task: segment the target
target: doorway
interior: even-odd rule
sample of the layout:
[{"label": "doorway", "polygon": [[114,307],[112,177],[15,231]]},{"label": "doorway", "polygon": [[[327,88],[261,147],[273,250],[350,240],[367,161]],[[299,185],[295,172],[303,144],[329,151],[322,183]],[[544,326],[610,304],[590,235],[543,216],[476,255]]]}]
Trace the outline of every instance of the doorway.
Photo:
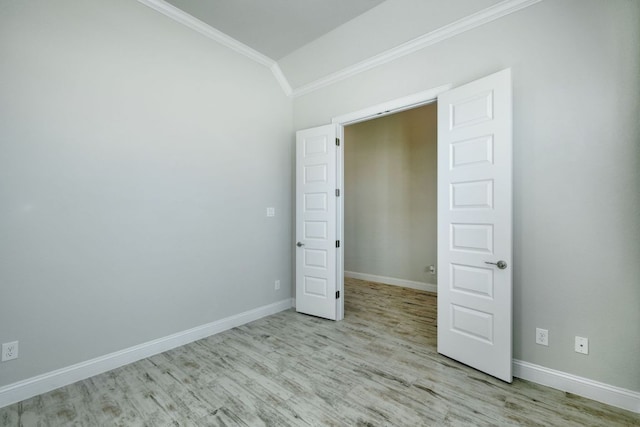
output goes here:
[{"label": "doorway", "polygon": [[[416,108],[346,126],[344,130],[344,263],[345,279],[357,279],[433,292],[437,291],[436,271],[437,261],[437,104],[433,102]],[[349,299],[349,293],[345,291],[345,298]]]},{"label": "doorway", "polygon": [[340,244],[344,242],[344,197],[340,197],[340,191],[344,188],[343,151],[338,149],[344,137],[345,126],[429,103],[438,99],[437,201],[439,285],[437,303],[438,331],[437,336],[438,352],[509,382],[512,378],[511,364],[512,348],[512,244],[512,122],[511,69],[507,69],[455,88],[441,87],[332,119],[332,124],[298,131],[296,137],[296,311],[336,320],[344,318],[344,251]]}]

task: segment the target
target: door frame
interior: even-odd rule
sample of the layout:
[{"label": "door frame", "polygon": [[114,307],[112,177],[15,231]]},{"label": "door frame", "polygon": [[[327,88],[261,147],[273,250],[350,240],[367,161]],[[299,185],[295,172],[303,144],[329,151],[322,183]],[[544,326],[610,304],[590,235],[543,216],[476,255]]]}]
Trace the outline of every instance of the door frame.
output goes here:
[{"label": "door frame", "polygon": [[[377,118],[422,106],[437,101],[437,96],[453,88],[453,84],[447,84],[368,107],[364,109],[331,118],[331,123],[337,125],[337,134],[341,144],[341,149],[337,150],[337,182],[341,196],[344,196],[344,127],[353,124]],[[342,298],[336,299],[336,321],[344,319],[344,197],[339,197],[337,205],[337,238],[341,243],[341,250],[336,251],[337,260],[336,284]]]}]

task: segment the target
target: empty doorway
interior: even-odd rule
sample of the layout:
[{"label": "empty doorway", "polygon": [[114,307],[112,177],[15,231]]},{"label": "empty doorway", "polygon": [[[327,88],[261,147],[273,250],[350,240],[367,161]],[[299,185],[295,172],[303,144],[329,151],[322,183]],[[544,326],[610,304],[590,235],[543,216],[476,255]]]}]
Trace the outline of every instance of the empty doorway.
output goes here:
[{"label": "empty doorway", "polygon": [[344,132],[344,261],[345,277],[435,292],[437,288],[436,274],[437,252],[437,103],[429,104],[382,117],[346,126]]}]

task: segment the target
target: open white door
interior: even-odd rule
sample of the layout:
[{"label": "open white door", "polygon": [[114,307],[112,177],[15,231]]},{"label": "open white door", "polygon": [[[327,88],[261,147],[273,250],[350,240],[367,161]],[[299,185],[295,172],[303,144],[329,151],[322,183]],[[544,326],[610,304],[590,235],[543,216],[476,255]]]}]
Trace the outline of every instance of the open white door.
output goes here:
[{"label": "open white door", "polygon": [[337,277],[338,234],[337,186],[337,174],[336,125],[329,125],[320,127],[298,131],[296,135],[296,291],[296,311],[336,321],[337,315],[338,282]]},{"label": "open white door", "polygon": [[508,382],[512,382],[512,112],[511,73],[508,69],[443,93],[438,99],[438,352]]}]

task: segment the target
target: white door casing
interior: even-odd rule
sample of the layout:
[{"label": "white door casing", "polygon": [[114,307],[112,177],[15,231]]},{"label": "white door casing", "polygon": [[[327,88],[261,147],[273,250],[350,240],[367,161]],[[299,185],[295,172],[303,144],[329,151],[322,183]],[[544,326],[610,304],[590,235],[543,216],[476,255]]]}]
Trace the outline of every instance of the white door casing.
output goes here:
[{"label": "white door casing", "polygon": [[336,243],[338,236],[337,175],[336,125],[329,125],[298,131],[296,137],[296,311],[333,320],[337,319],[336,293],[338,284],[337,275],[338,249]]},{"label": "white door casing", "polygon": [[[438,352],[508,382],[512,381],[512,104],[510,68],[441,94],[438,100]],[[502,260],[507,264],[504,269],[492,264]]]}]

